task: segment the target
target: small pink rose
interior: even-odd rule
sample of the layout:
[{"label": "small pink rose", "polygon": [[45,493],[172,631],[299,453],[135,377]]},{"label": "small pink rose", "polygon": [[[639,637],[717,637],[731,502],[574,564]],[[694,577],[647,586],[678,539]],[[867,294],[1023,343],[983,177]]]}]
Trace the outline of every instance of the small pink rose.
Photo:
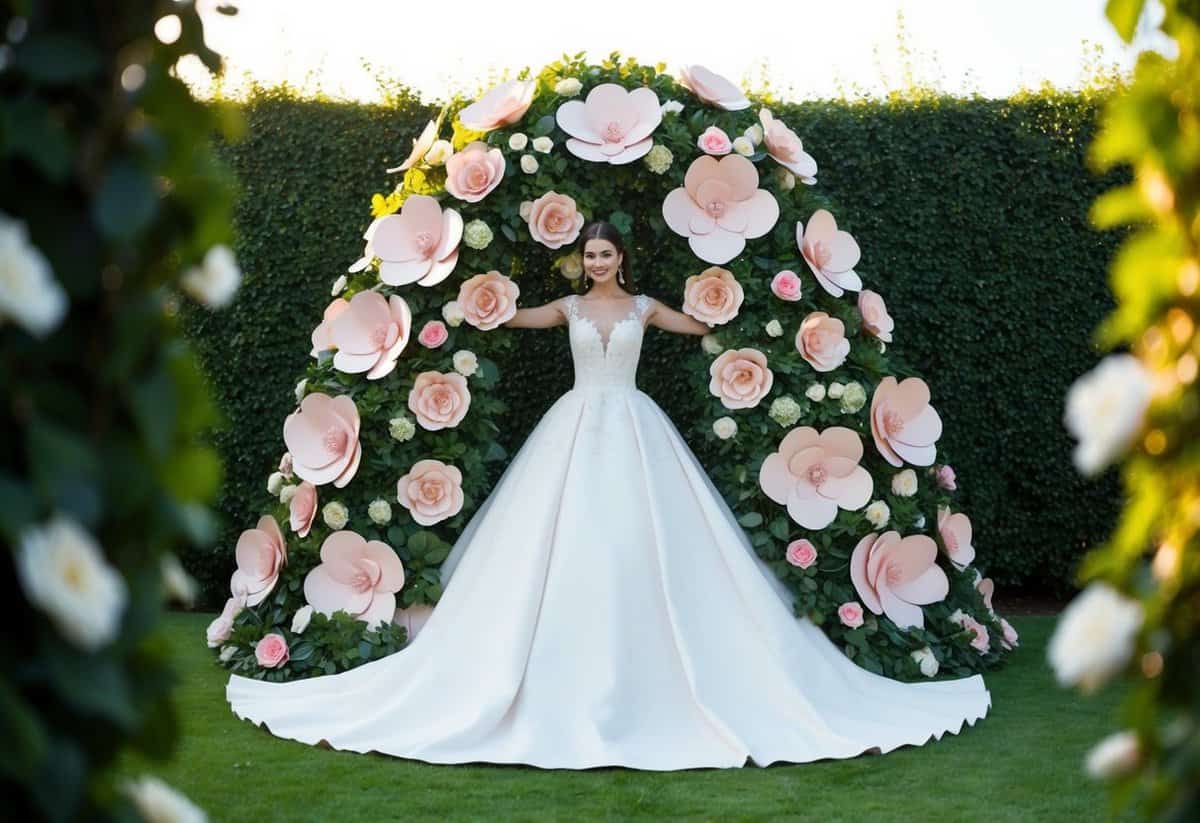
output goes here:
[{"label": "small pink rose", "polygon": [[424,325],[418,337],[419,342],[424,346],[432,349],[440,346],[448,339],[448,332],[445,326],[441,321],[435,320],[431,320]]},{"label": "small pink rose", "polygon": [[289,651],[287,643],[283,636],[277,633],[268,633],[258,643],[255,650],[255,656],[259,665],[264,668],[279,668],[289,661]]},{"label": "small pink rose", "polygon": [[717,126],[710,126],[698,137],[697,145],[705,153],[716,156],[728,154],[732,151],[732,142],[726,133]]},{"label": "small pink rose", "polygon": [[943,464],[934,468],[936,482],[940,488],[949,491],[953,491],[957,489],[955,472],[951,466]]},{"label": "small pink rose", "polygon": [[503,179],[506,165],[501,150],[497,148],[491,148],[483,141],[473,141],[446,161],[446,190],[455,197],[471,203],[478,202],[498,186]]},{"label": "small pink rose", "polygon": [[435,459],[424,459],[416,462],[407,474],[401,477],[397,484],[397,501],[409,510],[414,520],[422,526],[433,525],[457,514],[463,508],[462,472],[456,467]]},{"label": "small pink rose", "polygon": [[856,601],[851,601],[841,604],[838,609],[838,615],[841,623],[849,628],[856,628],[863,625],[863,610],[861,604]]},{"label": "small pink rose", "polygon": [[418,373],[408,397],[408,407],[415,415],[420,426],[429,432],[457,426],[469,410],[471,397],[465,376],[454,372],[444,374],[434,371]]},{"label": "small pink rose", "polygon": [[845,335],[844,325],[841,320],[830,316],[826,312],[817,311],[809,314],[802,323],[795,339],[796,347],[802,358],[806,361],[818,372],[829,372],[842,365],[850,351],[850,344]]},{"label": "small pink rose", "polygon": [[786,558],[788,562],[802,569],[807,569],[815,563],[817,558],[817,551],[812,543],[806,539],[798,539],[790,543],[787,548]]},{"label": "small pink rose", "polygon": [[209,648],[216,648],[228,640],[232,632],[234,620],[246,605],[246,596],[236,594],[228,599],[221,613],[211,622],[206,631],[206,640]]},{"label": "small pink rose", "polygon": [[1019,636],[1015,629],[1010,625],[1006,619],[1001,618],[1000,622],[1003,632],[1001,643],[1004,648],[1010,649],[1018,645]]},{"label": "small pink rose", "polygon": [[289,520],[291,529],[301,538],[306,537],[310,532],[318,507],[318,494],[315,485],[305,480],[297,489],[289,503]]},{"label": "small pink rose", "polygon": [[783,270],[776,274],[771,283],[771,289],[773,294],[780,299],[791,302],[801,300],[801,280],[793,271]]}]

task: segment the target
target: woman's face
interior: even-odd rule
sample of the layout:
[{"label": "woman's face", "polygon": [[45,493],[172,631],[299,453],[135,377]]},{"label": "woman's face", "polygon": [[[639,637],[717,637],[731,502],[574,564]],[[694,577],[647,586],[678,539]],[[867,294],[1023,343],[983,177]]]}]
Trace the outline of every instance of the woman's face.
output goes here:
[{"label": "woman's face", "polygon": [[616,276],[622,257],[610,241],[599,238],[591,238],[586,241],[583,256],[584,269],[588,276],[596,282],[602,282]]}]

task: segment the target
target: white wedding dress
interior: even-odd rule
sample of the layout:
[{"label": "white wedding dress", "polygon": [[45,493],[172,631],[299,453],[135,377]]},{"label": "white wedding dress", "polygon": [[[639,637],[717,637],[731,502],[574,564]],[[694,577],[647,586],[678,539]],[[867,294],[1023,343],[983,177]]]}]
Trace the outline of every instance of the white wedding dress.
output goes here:
[{"label": "white wedding dress", "polygon": [[575,384],[544,415],[463,532],[443,566],[444,594],[409,646],[391,656],[336,675],[279,684],[232,676],[226,693],[236,715],[265,725],[277,736],[359,752],[373,751],[435,763],[493,762],[573,769],[606,766],[659,770],[813,761],[925,743],[983,718],[992,701],[981,677],[907,684],[868,672],[851,661],[809,620],[793,616],[791,593],[755,553],[733,514],[664,411],[634,384],[649,298],[637,297],[628,315],[612,325],[606,344],[600,322],[587,318],[588,301],[567,299]]}]

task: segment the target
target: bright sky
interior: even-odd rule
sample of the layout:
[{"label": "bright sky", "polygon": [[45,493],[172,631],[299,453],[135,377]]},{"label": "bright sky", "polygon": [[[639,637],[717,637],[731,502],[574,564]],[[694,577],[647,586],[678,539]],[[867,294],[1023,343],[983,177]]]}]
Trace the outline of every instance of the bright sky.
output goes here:
[{"label": "bright sky", "polygon": [[[577,7],[555,2],[360,0],[232,0],[240,14],[229,18],[211,10],[218,0],[196,0],[205,19],[208,45],[227,57],[228,86],[234,91],[247,75],[269,85],[285,80],[294,86],[358,100],[378,100],[377,74],[400,80],[431,102],[459,90],[470,96],[505,72],[544,65],[567,53],[585,51],[594,63],[616,50],[649,65],[661,61],[674,73],[682,64],[699,63],[755,90],[765,80],[786,99],[838,96],[841,90],[880,94],[903,84],[905,60],[900,53],[905,40],[915,78],[953,93],[977,91],[988,96],[1003,96],[1047,79],[1060,88],[1080,85],[1086,63],[1131,66],[1137,49],[1162,45],[1148,36],[1124,46],[1103,15],[1104,0],[791,0],[783,17],[767,13],[767,3],[654,2],[650,0],[613,0]],[[180,71],[203,94],[207,79],[192,66]],[[904,39],[899,38],[898,13],[903,13]]]}]

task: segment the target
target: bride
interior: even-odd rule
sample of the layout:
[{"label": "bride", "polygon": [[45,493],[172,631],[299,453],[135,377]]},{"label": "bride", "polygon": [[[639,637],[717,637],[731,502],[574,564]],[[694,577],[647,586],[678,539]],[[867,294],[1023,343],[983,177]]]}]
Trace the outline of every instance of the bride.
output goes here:
[{"label": "bride", "polygon": [[793,616],[791,593],[753,549],[735,517],[664,411],[634,384],[645,325],[685,334],[706,334],[710,327],[645,295],[631,293],[632,276],[621,236],[611,224],[595,221],[584,228],[579,239],[589,291],[516,312],[507,326],[539,329],[567,323],[576,381],[545,413],[461,535],[442,567],[444,593],[411,645],[389,657],[334,675],[278,684],[232,675],[226,691],[234,712],[279,736],[356,752],[372,751],[434,763],[492,762],[575,769],[609,766],[656,770],[811,762],[923,744],[985,716],[992,701],[981,677],[907,684],[868,672],[851,661],[811,621]]}]

